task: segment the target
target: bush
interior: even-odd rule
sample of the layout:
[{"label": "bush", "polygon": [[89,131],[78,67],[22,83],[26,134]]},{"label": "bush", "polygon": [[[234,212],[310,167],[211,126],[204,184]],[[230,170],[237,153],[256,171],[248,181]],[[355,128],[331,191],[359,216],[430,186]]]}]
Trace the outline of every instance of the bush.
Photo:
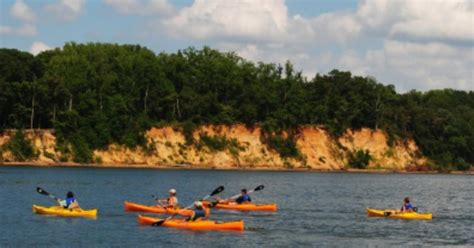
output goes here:
[{"label": "bush", "polygon": [[73,161],[79,163],[89,163],[93,161],[93,154],[92,150],[89,146],[85,139],[80,136],[79,136],[72,140],[72,147]]},{"label": "bush", "polygon": [[186,144],[187,145],[193,145],[194,143],[194,139],[193,134],[194,130],[196,127],[194,123],[190,121],[185,121],[181,126],[182,132],[185,138]]},{"label": "bush", "polygon": [[269,136],[264,138],[264,143],[271,149],[279,153],[281,157],[285,158],[290,157],[297,158],[301,158],[301,155],[295,141],[294,141],[293,137],[289,137],[285,138],[279,135],[271,135]]},{"label": "bush", "polygon": [[457,160],[455,164],[455,167],[457,170],[466,171],[471,169],[471,165],[468,163],[463,160],[465,159],[461,159],[461,158]]},{"label": "bush", "polygon": [[38,154],[35,150],[33,146],[30,141],[25,138],[23,130],[18,130],[8,143],[6,145],[6,149],[10,150],[17,161],[26,161],[37,158]]},{"label": "bush", "polygon": [[210,136],[206,134],[200,134],[200,138],[198,143],[196,144],[198,147],[204,146],[208,148],[212,151],[220,151],[229,150],[229,151],[233,156],[237,156],[239,151],[241,151],[245,150],[245,148],[239,144],[239,142],[234,138],[228,139],[227,137],[223,136]]},{"label": "bush", "polygon": [[368,167],[369,163],[372,159],[372,157],[370,154],[369,150],[357,150],[357,151],[349,153],[348,163],[349,167],[361,169],[364,169]]}]

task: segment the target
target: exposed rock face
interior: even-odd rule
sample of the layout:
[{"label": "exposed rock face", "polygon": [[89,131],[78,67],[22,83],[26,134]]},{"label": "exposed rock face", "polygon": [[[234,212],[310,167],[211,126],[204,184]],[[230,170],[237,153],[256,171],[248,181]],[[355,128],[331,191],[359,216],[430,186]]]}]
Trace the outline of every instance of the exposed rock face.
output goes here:
[{"label": "exposed rock face", "polygon": [[[314,126],[302,126],[295,137],[297,146],[303,158],[282,158],[277,152],[270,150],[266,144],[262,143],[260,127],[248,128],[243,125],[219,126],[200,126],[193,134],[195,140],[199,141],[201,133],[210,136],[226,137],[227,140],[235,139],[241,148],[237,150],[225,149],[221,151],[212,150],[204,146],[199,149],[191,145],[185,145],[185,138],[181,132],[170,127],[154,128],[147,131],[146,136],[149,142],[148,149],[137,148],[131,149],[116,145],[110,145],[107,150],[94,150],[94,157],[96,161],[109,165],[142,165],[157,166],[176,165],[217,168],[308,168],[326,170],[337,170],[346,168],[348,153],[360,150],[368,150],[373,158],[368,168],[381,168],[401,170],[410,166],[424,164],[426,160],[421,155],[413,140],[397,141],[390,147],[387,143],[387,137],[382,131],[378,130],[363,129],[354,131],[349,130],[337,140],[331,137],[324,129]],[[30,139],[40,155],[35,162],[42,164],[53,164],[60,161],[61,154],[55,149],[56,140],[51,130],[41,130],[33,132],[27,131],[26,136]],[[3,162],[15,162],[11,153],[3,148]],[[0,134],[0,145],[6,143],[12,135],[12,131]]]}]

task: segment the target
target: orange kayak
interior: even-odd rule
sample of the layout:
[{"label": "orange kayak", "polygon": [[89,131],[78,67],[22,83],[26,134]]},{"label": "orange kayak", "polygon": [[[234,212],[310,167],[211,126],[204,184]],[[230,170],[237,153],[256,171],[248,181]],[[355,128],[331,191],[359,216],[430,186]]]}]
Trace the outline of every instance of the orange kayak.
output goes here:
[{"label": "orange kayak", "polygon": [[[214,208],[221,209],[233,210],[244,211],[261,211],[276,212],[277,210],[277,204],[274,203],[270,204],[261,204],[245,203],[241,204],[233,203],[219,203],[214,206]],[[203,202],[205,206],[208,206],[210,202],[206,201]]]},{"label": "orange kayak", "polygon": [[[244,231],[244,222],[243,220],[227,222],[220,222],[208,220],[200,220],[192,222],[189,222],[183,219],[171,219],[163,222],[161,226],[165,227],[198,230],[219,230],[240,231]],[[138,217],[138,222],[143,225],[151,225],[159,221],[163,220],[163,219],[146,216],[140,215]]]},{"label": "orange kayak", "polygon": [[138,212],[144,212],[162,214],[168,214],[173,215],[177,214],[183,216],[191,216],[193,215],[193,211],[188,209],[178,209],[166,208],[159,206],[148,206],[135,203],[126,201],[124,203],[124,207],[125,211]]}]

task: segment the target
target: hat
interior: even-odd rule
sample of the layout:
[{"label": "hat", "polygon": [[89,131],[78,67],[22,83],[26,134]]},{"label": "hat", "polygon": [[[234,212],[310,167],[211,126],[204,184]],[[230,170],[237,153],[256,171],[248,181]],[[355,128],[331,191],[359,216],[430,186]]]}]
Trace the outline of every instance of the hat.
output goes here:
[{"label": "hat", "polygon": [[176,194],[176,190],[174,189],[170,189],[169,192],[170,193]]}]

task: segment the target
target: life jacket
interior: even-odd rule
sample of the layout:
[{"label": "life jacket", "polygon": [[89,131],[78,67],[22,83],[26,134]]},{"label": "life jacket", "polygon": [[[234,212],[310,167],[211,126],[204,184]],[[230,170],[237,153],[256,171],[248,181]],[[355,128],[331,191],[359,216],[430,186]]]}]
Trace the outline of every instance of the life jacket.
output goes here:
[{"label": "life jacket", "polygon": [[195,221],[200,218],[205,218],[206,216],[206,210],[203,208],[195,208],[193,212],[194,212],[192,216],[187,220],[190,221]]},{"label": "life jacket", "polygon": [[413,210],[413,207],[411,203],[404,203],[403,207],[402,207],[401,211],[412,210]]},{"label": "life jacket", "polygon": [[236,201],[239,205],[240,204],[247,202],[251,202],[251,199],[249,195],[248,194],[244,194],[242,195],[236,199]]},{"label": "life jacket", "polygon": [[65,203],[64,208],[68,208],[74,201],[75,203],[75,198],[71,197],[73,198],[67,198],[65,199]]}]

